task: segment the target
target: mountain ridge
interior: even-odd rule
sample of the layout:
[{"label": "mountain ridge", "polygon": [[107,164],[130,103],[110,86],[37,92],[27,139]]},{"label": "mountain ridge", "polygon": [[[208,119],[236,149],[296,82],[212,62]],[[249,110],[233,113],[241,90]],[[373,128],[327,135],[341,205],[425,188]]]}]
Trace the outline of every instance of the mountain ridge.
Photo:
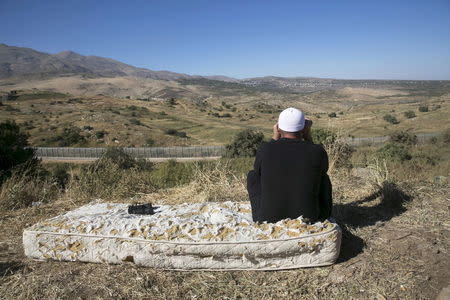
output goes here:
[{"label": "mountain ridge", "polygon": [[141,78],[148,78],[160,80],[174,80],[191,77],[190,75],[163,70],[157,71],[132,66],[113,59],[96,56],[91,55],[87,56],[68,50],[53,54],[38,51],[30,48],[11,46],[4,44],[0,44],[0,79],[38,75],[59,76],[57,75],[75,74],[79,75],[84,74],[102,77],[131,76]]}]

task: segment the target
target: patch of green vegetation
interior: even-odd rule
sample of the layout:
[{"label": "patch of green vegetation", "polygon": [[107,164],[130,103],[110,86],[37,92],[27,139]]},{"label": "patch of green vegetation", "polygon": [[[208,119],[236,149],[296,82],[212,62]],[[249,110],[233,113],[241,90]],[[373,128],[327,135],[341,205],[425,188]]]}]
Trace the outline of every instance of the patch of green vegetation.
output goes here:
[{"label": "patch of green vegetation", "polygon": [[415,115],[414,111],[409,110],[409,111],[404,112],[405,117],[409,119],[416,117],[416,113]]},{"label": "patch of green vegetation", "polygon": [[186,132],[175,130],[177,129],[169,129],[165,130],[165,133],[169,135],[185,138],[187,137],[187,136]]},{"label": "patch of green vegetation", "polygon": [[420,111],[418,112],[428,112],[429,110],[429,109],[428,105],[420,105],[418,110]]},{"label": "patch of green vegetation", "polygon": [[159,164],[153,173],[154,178],[157,185],[161,188],[168,188],[185,184],[190,182],[193,176],[194,166],[192,163],[181,163],[174,160],[170,160]]},{"label": "patch of green vegetation", "polygon": [[396,117],[390,114],[387,114],[383,116],[383,119],[387,122],[393,124],[399,124],[400,122],[398,121]]},{"label": "patch of green vegetation", "polygon": [[61,98],[65,98],[69,96],[66,94],[61,93],[52,91],[35,91],[37,92],[29,93],[18,93],[17,100],[21,101],[26,100],[45,99]]},{"label": "patch of green vegetation", "polygon": [[101,131],[97,131],[96,130],[95,135],[97,139],[101,139],[105,137],[105,136],[108,132],[104,130],[99,130]]},{"label": "patch of green vegetation", "polygon": [[52,143],[56,143],[58,146],[63,147],[67,147],[76,145],[80,145],[86,142],[86,137],[82,135],[81,134],[81,129],[75,126],[70,126],[64,128],[62,133],[48,139],[48,142]]},{"label": "patch of green vegetation", "polygon": [[337,134],[333,131],[329,129],[319,128],[312,128],[311,133],[312,138],[314,143],[319,144],[326,145],[331,144],[335,142],[337,138]]},{"label": "patch of green vegetation", "polygon": [[408,145],[413,145],[417,144],[417,137],[415,134],[404,131],[398,131],[393,133],[392,133],[389,138],[390,142],[403,144]]},{"label": "patch of green vegetation", "polygon": [[331,112],[333,113],[330,113],[329,112],[328,117],[332,118],[336,118],[337,116],[335,112]]},{"label": "patch of green vegetation", "polygon": [[11,175],[12,170],[16,167],[23,164],[32,162],[33,164],[37,163],[34,160],[35,154],[35,150],[29,147],[28,141],[29,135],[23,132],[19,126],[13,121],[8,121],[0,123],[0,183]]},{"label": "patch of green vegetation", "polygon": [[270,114],[280,113],[282,109],[281,106],[277,105],[272,105],[265,103],[257,103],[252,106],[254,110],[261,113]]},{"label": "patch of green vegetation", "polygon": [[251,157],[255,156],[257,151],[259,147],[264,141],[264,137],[263,133],[249,129],[246,129],[238,133],[230,144],[226,145],[225,157]]}]

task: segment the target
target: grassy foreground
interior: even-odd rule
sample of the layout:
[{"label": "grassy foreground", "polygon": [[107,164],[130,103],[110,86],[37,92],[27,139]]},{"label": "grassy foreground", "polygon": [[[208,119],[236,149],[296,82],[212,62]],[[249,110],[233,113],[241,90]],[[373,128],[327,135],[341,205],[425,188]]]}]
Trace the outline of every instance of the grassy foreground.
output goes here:
[{"label": "grassy foreground", "polygon": [[21,237],[23,229],[35,223],[70,210],[98,197],[106,201],[125,202],[147,202],[171,204],[186,202],[224,201],[247,201],[245,186],[245,174],[252,166],[252,158],[223,159],[216,162],[179,164],[171,162],[154,165],[118,165],[107,161],[88,166],[46,165],[47,170],[56,174],[58,168],[65,168],[70,176],[64,187],[40,205],[32,207],[25,193],[21,195],[10,180],[9,191],[2,185],[3,201],[7,192],[16,191],[16,199],[24,199],[22,208],[1,210],[0,222],[0,299],[52,299],[79,298],[126,299],[130,298],[171,299],[238,299],[434,299],[450,282],[450,235],[448,219],[449,177],[449,148],[440,142],[433,145],[413,146],[407,149],[413,158],[406,160],[382,160],[378,149],[368,147],[359,149],[352,156],[353,167],[337,168],[336,159],[340,153],[328,148],[331,164],[329,172],[332,178],[335,204],[333,214],[344,230],[341,254],[337,263],[333,266],[285,271],[261,272],[250,271],[216,272],[179,272],[137,267],[132,264],[114,265],[51,261],[43,262],[33,261],[24,257]]}]

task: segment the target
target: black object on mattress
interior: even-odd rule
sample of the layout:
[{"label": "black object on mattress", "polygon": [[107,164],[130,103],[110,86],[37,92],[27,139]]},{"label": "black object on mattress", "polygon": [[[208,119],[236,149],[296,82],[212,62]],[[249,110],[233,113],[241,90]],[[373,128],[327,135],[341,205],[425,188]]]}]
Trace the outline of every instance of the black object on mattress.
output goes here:
[{"label": "black object on mattress", "polygon": [[146,203],[148,204],[142,204],[132,205],[128,206],[128,214],[150,215],[152,215],[155,213],[154,208],[151,203]]}]

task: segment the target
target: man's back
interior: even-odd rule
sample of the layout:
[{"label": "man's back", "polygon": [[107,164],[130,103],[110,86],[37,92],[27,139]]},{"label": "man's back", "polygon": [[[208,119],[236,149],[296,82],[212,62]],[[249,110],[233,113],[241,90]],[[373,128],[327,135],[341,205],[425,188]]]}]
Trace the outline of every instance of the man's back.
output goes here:
[{"label": "man's back", "polygon": [[322,146],[298,139],[282,138],[262,145],[258,151],[255,161],[254,170],[249,173],[248,180],[248,186],[254,221],[261,221],[276,222],[282,219],[302,216],[312,221],[328,218],[331,212],[331,184],[326,173],[328,169],[328,157]]}]

